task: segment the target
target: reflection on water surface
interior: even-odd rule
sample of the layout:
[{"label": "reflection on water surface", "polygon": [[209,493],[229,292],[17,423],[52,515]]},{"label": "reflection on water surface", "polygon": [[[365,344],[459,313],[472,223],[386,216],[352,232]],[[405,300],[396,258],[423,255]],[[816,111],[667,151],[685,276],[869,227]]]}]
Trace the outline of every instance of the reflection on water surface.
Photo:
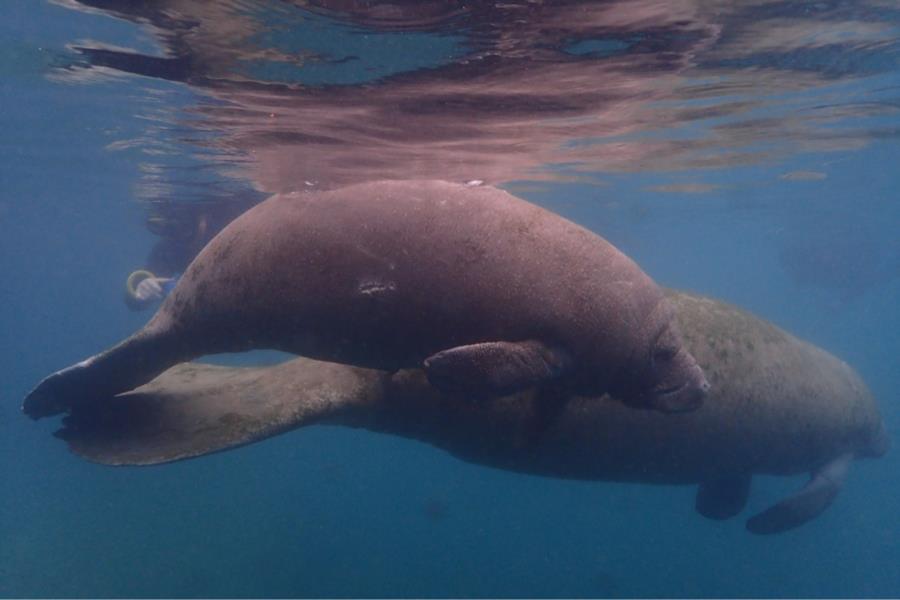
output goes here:
[{"label": "reflection on water surface", "polygon": [[[65,0],[73,8],[96,10],[142,25],[161,45],[158,55],[105,46],[101,40],[73,42],[74,61],[65,69],[72,78],[89,78],[101,70],[185,82],[198,94],[195,104],[171,112],[168,119],[181,125],[177,137],[194,141],[196,154],[208,154],[267,193],[380,178],[482,179],[494,185],[516,180],[596,179],[604,173],[620,171],[714,169],[775,159],[791,152],[850,149],[897,131],[872,130],[865,117],[897,112],[897,90],[888,88],[862,98],[847,91],[846,82],[863,75],[875,77],[897,65],[897,11],[878,2],[832,3],[691,0],[591,2],[318,2],[169,0],[155,3]],[[181,175],[176,168],[165,176],[176,182]]]}]

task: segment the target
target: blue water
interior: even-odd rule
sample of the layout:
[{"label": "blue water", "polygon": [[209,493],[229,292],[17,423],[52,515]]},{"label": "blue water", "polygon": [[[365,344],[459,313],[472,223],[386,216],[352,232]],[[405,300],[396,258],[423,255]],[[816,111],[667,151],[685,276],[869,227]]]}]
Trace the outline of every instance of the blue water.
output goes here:
[{"label": "blue water", "polygon": [[[559,480],[519,475],[466,464],[424,444],[355,430],[312,427],[227,453],[150,468],[109,468],[78,459],[53,435],[57,421],[32,422],[20,413],[21,399],[41,377],[109,346],[143,325],[149,313],[131,312],[121,300],[126,276],[144,265],[157,238],[144,223],[156,211],[255,199],[303,185],[332,186],[380,174],[482,179],[515,191],[603,234],[664,285],[693,290],[737,303],[843,358],[860,372],[878,399],[889,431],[900,431],[896,391],[900,382],[900,167],[900,13],[881,3],[733,3],[729,11],[710,3],[605,2],[612,16],[578,19],[578,34],[565,33],[573,18],[537,29],[518,23],[497,34],[508,13],[443,11],[402,20],[389,11],[363,16],[273,2],[222,2],[207,14],[198,0],[171,1],[168,16],[130,1],[104,15],[103,2],[6,0],[0,25],[0,299],[3,402],[0,406],[0,596],[106,597],[116,596],[900,596],[900,458],[895,450],[879,460],[857,461],[837,502],[819,518],[783,536],[752,537],[739,519],[712,523],[693,512],[694,488]],[[746,516],[767,507],[804,482],[802,478],[756,477]],[[352,110],[376,105],[375,117],[354,119]],[[529,43],[544,33],[552,38],[537,51]],[[131,53],[114,60],[96,50]],[[235,29],[241,18],[259,27]]]}]

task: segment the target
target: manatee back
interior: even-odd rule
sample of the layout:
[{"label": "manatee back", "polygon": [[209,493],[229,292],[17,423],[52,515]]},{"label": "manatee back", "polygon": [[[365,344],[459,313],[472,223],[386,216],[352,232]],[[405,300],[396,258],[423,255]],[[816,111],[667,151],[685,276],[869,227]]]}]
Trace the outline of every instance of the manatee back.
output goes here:
[{"label": "manatee back", "polygon": [[795,337],[772,324],[732,305],[704,297],[673,292],[668,295],[674,304],[687,346],[707,374],[713,390],[709,402],[697,416],[698,424],[716,425],[703,431],[714,431],[735,462],[749,465],[754,472],[785,473],[809,470],[844,452],[866,455],[876,454],[886,438],[878,408],[869,390],[854,369],[828,352]]},{"label": "manatee back", "polygon": [[662,297],[660,290],[634,262],[596,234],[542,208],[491,187],[471,187],[439,181],[381,181],[327,191],[289,194],[272,197],[235,220],[214,238],[193,261],[161,309],[153,327],[183,331],[199,354],[264,347],[371,368],[393,369],[418,366],[422,359],[446,348],[492,340],[550,339],[591,364],[590,377],[606,381],[642,340],[634,334]]}]

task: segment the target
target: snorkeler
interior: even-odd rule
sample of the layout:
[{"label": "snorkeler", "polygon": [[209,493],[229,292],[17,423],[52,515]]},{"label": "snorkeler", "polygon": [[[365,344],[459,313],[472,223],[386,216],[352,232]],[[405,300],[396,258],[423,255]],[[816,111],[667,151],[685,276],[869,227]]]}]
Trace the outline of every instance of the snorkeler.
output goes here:
[{"label": "snorkeler", "polygon": [[153,247],[143,268],[134,271],[127,277],[124,301],[131,310],[144,310],[154,305],[165,297],[174,286],[179,274],[213,235],[208,233],[208,222],[207,216],[192,209],[180,208],[156,212],[148,216],[146,223],[148,229],[161,238]]},{"label": "snorkeler", "polygon": [[178,279],[178,275],[170,277],[159,277],[147,270],[138,270],[131,273],[126,281],[125,301],[127,306],[134,310],[143,310],[163,299],[174,289]]},{"label": "snorkeler", "polygon": [[127,306],[133,310],[145,310],[163,299],[175,287],[178,277],[199,252],[217,233],[238,216],[260,201],[261,196],[249,194],[234,200],[175,205],[171,204],[157,205],[146,220],[146,227],[160,238],[152,249],[144,266],[130,274],[127,279],[124,299]]}]

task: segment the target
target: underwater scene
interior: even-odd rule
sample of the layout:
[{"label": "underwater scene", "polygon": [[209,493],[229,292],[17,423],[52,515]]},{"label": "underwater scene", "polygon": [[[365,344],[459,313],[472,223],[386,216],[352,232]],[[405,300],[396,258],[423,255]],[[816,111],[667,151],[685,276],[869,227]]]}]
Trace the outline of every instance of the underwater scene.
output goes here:
[{"label": "underwater scene", "polygon": [[473,2],[428,0],[5,0],[0,8],[0,289],[0,390],[0,597],[897,597],[900,593],[900,458],[892,443],[900,424],[900,5],[889,0],[520,0]]}]

